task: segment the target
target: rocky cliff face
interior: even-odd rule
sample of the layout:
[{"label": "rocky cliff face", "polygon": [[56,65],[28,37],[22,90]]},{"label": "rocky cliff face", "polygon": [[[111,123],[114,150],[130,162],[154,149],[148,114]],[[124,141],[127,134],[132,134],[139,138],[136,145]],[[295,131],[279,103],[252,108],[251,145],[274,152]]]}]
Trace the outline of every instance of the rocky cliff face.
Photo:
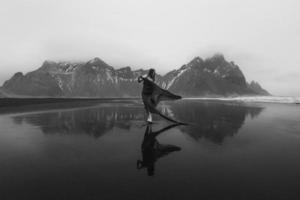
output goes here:
[{"label": "rocky cliff face", "polygon": [[[137,77],[146,74],[148,70],[133,70],[129,67],[125,67],[120,69],[115,69],[98,58],[96,58],[85,63],[81,63],[59,62],[45,61],[39,69],[24,75],[20,72],[16,73],[12,78],[3,84],[2,89],[6,94],[14,95],[60,97],[136,97],[140,95],[141,88],[141,84],[137,83]],[[198,57],[194,58],[192,61],[176,70],[170,72],[163,76],[157,75],[156,82],[162,87],[184,96],[194,97],[199,96],[254,95],[268,94],[258,83],[254,82],[247,84],[244,75],[237,65],[232,62],[227,62],[223,55],[216,55],[212,57],[204,60]]]}]

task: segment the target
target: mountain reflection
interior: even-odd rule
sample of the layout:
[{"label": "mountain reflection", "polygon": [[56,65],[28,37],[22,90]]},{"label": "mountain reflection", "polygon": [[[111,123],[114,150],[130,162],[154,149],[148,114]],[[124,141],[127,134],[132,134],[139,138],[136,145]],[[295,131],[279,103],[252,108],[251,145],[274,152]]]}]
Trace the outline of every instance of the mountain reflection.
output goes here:
[{"label": "mountain reflection", "polygon": [[[104,106],[74,110],[63,110],[48,112],[21,115],[12,117],[16,124],[20,124],[25,123],[33,125],[40,128],[46,134],[85,134],[97,138],[103,135],[113,128],[118,128],[129,131],[132,125],[136,125],[135,121],[144,122],[144,111],[142,106],[130,106],[123,104],[110,104]],[[215,143],[221,144],[226,137],[235,135],[242,126],[247,116],[254,118],[264,109],[260,107],[253,107],[238,104],[216,103],[207,103],[199,101],[183,101],[185,100],[170,104],[162,105],[164,112],[180,121],[189,123],[189,126],[181,126],[180,130],[197,140],[202,138],[207,139]],[[164,120],[159,117],[155,119]]]},{"label": "mountain reflection", "polygon": [[155,162],[160,158],[169,154],[170,153],[181,150],[181,148],[177,146],[168,144],[160,144],[156,137],[166,131],[177,126],[179,126],[179,124],[174,124],[166,127],[157,131],[152,131],[152,125],[147,125],[145,132],[144,138],[141,146],[142,152],[142,160],[138,160],[137,163],[137,169],[139,169],[146,168],[148,176],[153,176],[155,171]]},{"label": "mountain reflection", "polygon": [[190,124],[189,126],[185,126],[181,127],[182,131],[187,133],[193,138],[197,140],[203,138],[207,139],[213,142],[213,143],[222,144],[224,138],[235,135],[242,126],[247,116],[254,118],[260,114],[263,109],[262,107],[258,107],[248,106],[241,104],[231,103],[215,103],[211,102],[207,103],[192,101],[182,101],[179,103],[175,104],[165,111],[167,112],[180,121],[185,122]]},{"label": "mountain reflection", "polygon": [[45,113],[24,115],[13,117],[15,123],[19,124],[24,122],[40,127],[44,134],[86,134],[97,138],[103,135],[110,130],[115,127],[129,130],[131,126],[131,122],[134,120],[140,120],[144,119],[143,109],[139,107],[115,106],[110,106],[108,107],[99,107],[93,108],[68,111],[51,112]]}]

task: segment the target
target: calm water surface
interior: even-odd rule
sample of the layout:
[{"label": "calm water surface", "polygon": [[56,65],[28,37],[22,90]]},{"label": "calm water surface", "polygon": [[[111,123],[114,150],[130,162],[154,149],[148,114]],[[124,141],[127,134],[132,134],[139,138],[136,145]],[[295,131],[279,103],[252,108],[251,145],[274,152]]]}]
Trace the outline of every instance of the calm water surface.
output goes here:
[{"label": "calm water surface", "polygon": [[69,109],[62,109],[9,114],[0,114],[0,199],[139,199],[271,199],[300,199],[300,106],[289,104],[254,104],[211,102],[191,100],[183,100],[175,103],[165,104],[160,108],[167,114],[181,121],[190,123],[186,126],[176,126],[157,117],[153,125],[147,126],[144,121],[144,111],[141,102],[137,101],[122,103],[102,103],[89,107],[81,107]]}]

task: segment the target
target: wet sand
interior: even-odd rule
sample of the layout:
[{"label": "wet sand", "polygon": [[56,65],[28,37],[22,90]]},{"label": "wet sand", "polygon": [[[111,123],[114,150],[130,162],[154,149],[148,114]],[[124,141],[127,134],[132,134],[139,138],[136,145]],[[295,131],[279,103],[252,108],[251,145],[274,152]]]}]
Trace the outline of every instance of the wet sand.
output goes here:
[{"label": "wet sand", "polygon": [[84,105],[68,107],[69,102],[51,104],[43,104],[43,110],[31,105],[21,112],[8,109],[0,114],[0,199],[194,199],[299,199],[300,171],[300,107],[292,104],[250,103],[232,102],[215,102],[192,100],[183,100],[162,105],[160,109],[166,114],[184,122],[189,122],[188,126],[170,126],[172,124],[158,117],[154,117],[155,123],[150,127],[145,124],[143,106],[139,100],[127,100],[129,101],[100,102]]}]

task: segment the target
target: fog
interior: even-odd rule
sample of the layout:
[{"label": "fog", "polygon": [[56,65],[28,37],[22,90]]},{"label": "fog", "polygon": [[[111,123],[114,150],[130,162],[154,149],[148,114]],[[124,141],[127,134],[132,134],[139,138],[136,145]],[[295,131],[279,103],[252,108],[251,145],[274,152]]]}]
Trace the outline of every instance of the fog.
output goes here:
[{"label": "fog", "polygon": [[300,96],[300,63],[300,1],[294,0],[183,0],[148,1],[144,0],[75,0],[0,0],[0,25],[1,29],[0,42],[0,84],[11,77],[14,73],[20,71],[26,73],[39,67],[44,60],[65,61],[86,61],[94,57],[98,57],[116,68],[131,66],[133,69],[155,67],[159,73],[163,74],[188,62],[194,57],[199,56],[203,58],[211,56],[215,53],[223,53],[226,59],[231,60],[240,66],[248,81],[256,80],[271,93],[277,95],[283,95]]}]

